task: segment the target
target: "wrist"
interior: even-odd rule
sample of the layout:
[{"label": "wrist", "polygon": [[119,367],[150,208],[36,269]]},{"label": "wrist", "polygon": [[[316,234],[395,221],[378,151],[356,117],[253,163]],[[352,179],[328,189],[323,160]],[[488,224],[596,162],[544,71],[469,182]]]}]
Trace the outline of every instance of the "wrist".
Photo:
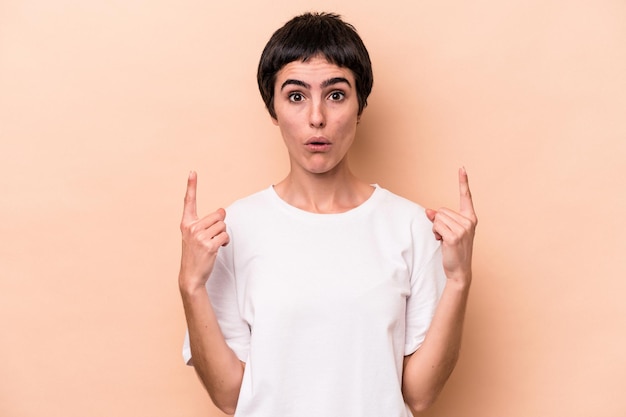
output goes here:
[{"label": "wrist", "polygon": [[180,292],[183,297],[193,297],[199,294],[206,294],[206,281],[199,279],[192,279],[187,277],[183,277],[182,274],[179,277],[179,288]]},{"label": "wrist", "polygon": [[460,274],[453,274],[447,275],[447,279],[446,286],[450,286],[453,289],[460,291],[468,291],[471,285],[472,277],[472,273],[464,273]]}]

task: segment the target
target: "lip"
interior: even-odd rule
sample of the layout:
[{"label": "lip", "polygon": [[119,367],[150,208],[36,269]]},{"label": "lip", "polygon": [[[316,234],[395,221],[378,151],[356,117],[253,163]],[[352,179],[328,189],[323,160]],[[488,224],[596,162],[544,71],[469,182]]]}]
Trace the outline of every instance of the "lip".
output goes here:
[{"label": "lip", "polygon": [[323,137],[312,137],[305,142],[305,145],[315,145],[330,144],[331,142],[327,139]]},{"label": "lip", "polygon": [[311,152],[325,152],[329,150],[332,146],[331,141],[323,137],[312,137],[305,142],[305,148]]}]

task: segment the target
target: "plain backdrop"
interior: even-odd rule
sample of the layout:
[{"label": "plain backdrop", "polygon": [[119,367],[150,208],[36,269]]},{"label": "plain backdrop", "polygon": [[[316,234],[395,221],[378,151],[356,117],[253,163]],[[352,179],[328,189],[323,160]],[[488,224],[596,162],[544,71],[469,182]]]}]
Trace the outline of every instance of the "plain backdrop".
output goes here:
[{"label": "plain backdrop", "polygon": [[264,108],[256,87],[256,66],[262,49],[272,32],[293,16],[308,10],[333,10],[355,25],[370,50],[376,81],[351,157],[354,170],[367,179],[429,207],[458,207],[457,167],[467,167],[479,220],[475,245],[475,272],[460,362],[440,398],[426,416],[505,417],[552,416],[575,417],[623,417],[626,413],[626,301],[626,239],[626,3],[622,0],[429,1],[301,0],[248,1],[152,0],[101,1],[63,0],[2,0],[0,4],[0,411],[1,417],[219,416],[190,368],[184,366],[180,351],[185,325],[177,284],[180,249],[179,225],[187,175],[193,169],[199,172],[199,211],[206,213],[280,180],[289,169],[282,141]]}]

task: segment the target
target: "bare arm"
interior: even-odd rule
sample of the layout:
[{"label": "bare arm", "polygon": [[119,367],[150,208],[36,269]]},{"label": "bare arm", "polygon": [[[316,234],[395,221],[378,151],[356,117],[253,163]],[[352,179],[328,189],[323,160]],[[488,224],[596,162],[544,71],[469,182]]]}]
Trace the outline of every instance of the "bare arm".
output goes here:
[{"label": "bare arm", "polygon": [[179,285],[188,328],[194,368],[216,406],[228,414],[234,414],[242,381],[244,366],[226,343],[211,305],[205,286],[214,265],[219,248],[228,244],[229,239],[224,222],[225,212],[222,208],[202,218],[198,218],[196,210],[196,194],[197,176],[193,171],[189,176],[185,198],[183,217],[181,222],[182,244],[181,266],[179,276]]},{"label": "bare arm", "polygon": [[434,402],[454,368],[458,358],[460,348],[464,318],[472,275],[471,264],[473,241],[477,218],[474,210],[466,172],[462,168],[459,172],[460,208],[458,213],[445,208],[436,211],[427,209],[427,216],[433,223],[433,233],[442,243],[443,266],[447,279],[447,283],[424,341],[418,350],[404,359],[403,382],[403,395],[406,403],[416,412],[422,411],[427,408]]}]

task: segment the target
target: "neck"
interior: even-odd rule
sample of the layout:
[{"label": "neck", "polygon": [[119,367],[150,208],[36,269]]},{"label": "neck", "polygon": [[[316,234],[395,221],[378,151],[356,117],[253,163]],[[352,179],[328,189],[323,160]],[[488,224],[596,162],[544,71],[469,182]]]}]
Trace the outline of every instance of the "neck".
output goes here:
[{"label": "neck", "polygon": [[314,174],[310,173],[297,173],[292,170],[287,177],[275,185],[274,189],[281,198],[289,204],[303,210],[316,213],[341,213],[357,207],[370,197],[374,189],[372,186],[354,176],[350,170],[346,169],[339,173]]}]

